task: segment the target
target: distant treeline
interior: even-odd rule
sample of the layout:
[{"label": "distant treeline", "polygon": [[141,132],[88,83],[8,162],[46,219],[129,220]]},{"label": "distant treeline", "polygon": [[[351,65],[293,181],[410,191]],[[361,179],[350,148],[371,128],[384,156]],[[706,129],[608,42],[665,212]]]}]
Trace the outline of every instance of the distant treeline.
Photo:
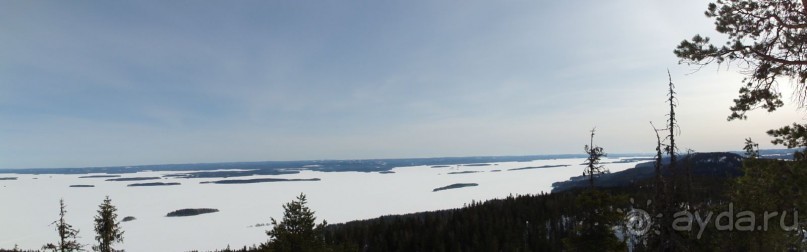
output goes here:
[{"label": "distant treeline", "polygon": [[[301,170],[309,170],[327,172],[349,171],[370,172],[388,171],[396,167],[427,165],[432,166],[487,163],[502,162],[524,162],[536,160],[571,158],[584,158],[586,155],[572,154],[556,155],[503,156],[473,157],[454,157],[383,159],[351,160],[321,160],[299,161],[272,161],[190,164],[175,164],[107,167],[63,168],[0,169],[0,174],[82,174],[97,173],[118,174],[133,173],[147,171],[186,171],[190,173],[173,175],[179,177],[233,177],[257,175],[276,175],[297,173]],[[631,157],[639,155],[650,156],[649,154],[615,154],[610,157]],[[219,170],[221,169],[237,169],[245,171],[204,171],[207,170]]]}]

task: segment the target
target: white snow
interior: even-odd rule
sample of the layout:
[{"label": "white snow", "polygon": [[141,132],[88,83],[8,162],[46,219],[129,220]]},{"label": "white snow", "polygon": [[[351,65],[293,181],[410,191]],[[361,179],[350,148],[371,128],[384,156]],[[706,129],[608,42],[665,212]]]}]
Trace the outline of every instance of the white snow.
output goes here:
[{"label": "white snow", "polygon": [[[93,217],[105,196],[111,196],[113,205],[117,206],[119,217],[134,216],[137,220],[123,223],[125,241],[118,247],[130,251],[177,251],[222,249],[229,245],[234,248],[261,243],[268,239],[264,231],[271,227],[248,227],[256,224],[269,222],[270,217],[282,219],[282,205],[303,192],[307,195],[310,207],[315,211],[319,221],[326,219],[330,224],[381,216],[461,207],[466,203],[521,194],[534,194],[551,191],[551,183],[582,175],[584,159],[556,159],[525,162],[504,162],[486,166],[453,166],[441,168],[426,166],[398,167],[388,174],[357,172],[317,172],[305,170],[298,174],[240,177],[231,179],[264,178],[320,178],[322,181],[281,182],[246,184],[199,184],[203,181],[221,180],[222,178],[189,179],[177,178],[143,181],[105,181],[106,178],[77,178],[88,175],[30,175],[2,174],[2,177],[18,177],[18,180],[0,180],[0,248],[12,248],[16,244],[25,249],[36,249],[49,242],[56,242],[57,236],[51,223],[58,218],[59,199],[63,198],[67,206],[66,221],[80,230],[80,242],[94,245]],[[183,208],[217,208],[220,212],[187,217],[164,217],[168,212]],[[154,182],[180,182],[179,186],[127,187],[130,183]],[[432,189],[456,183],[478,183],[479,186],[432,192]],[[179,172],[142,172],[134,174],[123,174],[123,177],[137,177],[160,176]],[[612,173],[633,167],[636,163],[605,164]],[[545,168],[511,171],[507,169],[544,165],[571,165],[567,167]],[[93,184],[94,188],[69,188],[74,184]],[[481,171],[476,173],[446,174],[458,171]],[[614,161],[619,159],[604,159],[603,162]]]}]

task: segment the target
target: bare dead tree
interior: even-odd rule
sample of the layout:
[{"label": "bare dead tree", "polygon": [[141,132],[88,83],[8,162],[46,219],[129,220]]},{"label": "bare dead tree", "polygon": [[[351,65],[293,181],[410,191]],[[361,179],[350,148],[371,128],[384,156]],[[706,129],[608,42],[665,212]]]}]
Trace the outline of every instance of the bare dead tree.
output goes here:
[{"label": "bare dead tree", "polygon": [[670,159],[669,169],[670,169],[672,176],[676,176],[677,170],[677,146],[675,140],[676,131],[681,132],[676,118],[675,108],[677,107],[678,101],[676,97],[675,87],[671,79],[671,75],[668,69],[668,76],[669,80],[668,87],[669,88],[668,95],[669,112],[667,122],[667,126],[668,134],[666,138],[669,140],[669,144],[666,146],[665,151]]},{"label": "bare dead tree", "polygon": [[669,196],[670,192],[664,177],[663,160],[664,152],[667,148],[667,146],[663,144],[663,140],[658,132],[667,130],[665,129],[657,129],[651,121],[650,123],[656,136],[657,143],[656,148],[656,153],[654,165],[655,173],[654,190],[655,188],[655,200],[654,207],[656,214],[660,213],[660,218],[657,220],[656,227],[659,232],[656,237],[657,239],[659,251],[668,251],[671,243],[671,230],[669,229],[671,222],[671,218],[668,213],[670,208],[669,203],[670,203]]},{"label": "bare dead tree", "polygon": [[651,121],[650,123],[656,136],[657,141],[655,161],[654,165],[655,173],[655,192],[656,202],[658,203],[663,201],[663,196],[665,188],[662,174],[662,170],[663,164],[662,165],[663,151],[662,153],[663,147],[662,140],[659,133],[662,129],[657,129]]},{"label": "bare dead tree", "polygon": [[[657,227],[659,232],[657,238],[659,251],[675,251],[688,250],[687,241],[672,229],[673,215],[683,206],[688,205],[691,182],[691,171],[688,166],[683,175],[678,163],[676,136],[681,133],[675,110],[678,104],[677,94],[668,69],[668,91],[666,101],[669,107],[665,128],[659,129],[651,122],[651,126],[656,136],[655,179],[654,183],[655,191],[655,209],[661,217]],[[665,168],[663,163],[664,155],[668,155],[669,161]],[[662,139],[660,132],[667,132]]]}]

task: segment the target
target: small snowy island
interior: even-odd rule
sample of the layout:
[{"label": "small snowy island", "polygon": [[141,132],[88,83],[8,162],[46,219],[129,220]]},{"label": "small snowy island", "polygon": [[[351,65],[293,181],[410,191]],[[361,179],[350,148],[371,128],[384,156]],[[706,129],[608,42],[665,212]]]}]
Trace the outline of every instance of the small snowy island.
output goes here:
[{"label": "small snowy island", "polygon": [[136,187],[155,186],[170,186],[179,185],[182,183],[174,182],[152,182],[148,183],[137,183],[126,185],[129,187]]},{"label": "small snowy island", "polygon": [[478,184],[476,183],[456,183],[450,185],[433,189],[433,192],[441,191],[443,190],[456,189],[465,187],[469,187],[478,186]]},{"label": "small snowy island", "polygon": [[167,214],[166,217],[179,217],[192,216],[210,213],[220,212],[219,211],[218,209],[206,208],[197,208],[193,209],[189,208],[190,209],[182,209],[173,211]]},{"label": "small snowy island", "polygon": [[78,184],[74,185],[70,185],[69,187],[78,188],[88,188],[95,187],[94,185]]},{"label": "small snowy island", "polygon": [[106,181],[135,181],[152,180],[156,180],[161,178],[159,177],[123,177],[125,178],[120,178],[106,179]]},{"label": "small snowy island", "polygon": [[318,178],[304,179],[294,179],[272,178],[258,178],[256,179],[236,179],[228,180],[208,181],[200,182],[200,184],[243,184],[258,183],[281,182],[288,182],[311,181],[322,181]]}]

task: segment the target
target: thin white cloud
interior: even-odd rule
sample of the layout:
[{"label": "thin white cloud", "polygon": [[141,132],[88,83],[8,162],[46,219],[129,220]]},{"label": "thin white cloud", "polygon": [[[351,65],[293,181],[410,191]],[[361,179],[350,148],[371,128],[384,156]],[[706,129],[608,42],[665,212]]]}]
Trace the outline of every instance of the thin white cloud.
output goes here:
[{"label": "thin white cloud", "polygon": [[802,118],[791,107],[772,115],[754,113],[749,122],[724,122],[740,77],[732,72],[706,70],[685,76],[692,68],[677,65],[672,50],[679,41],[697,33],[713,34],[710,20],[702,16],[706,4],[700,1],[655,2],[626,0],[575,2],[552,1],[472,2],[352,2],[300,3],[296,2],[180,3],[109,2],[97,5],[54,2],[0,2],[0,35],[0,78],[0,137],[8,144],[0,148],[0,167],[42,167],[265,160],[578,153],[590,127],[600,128],[598,139],[609,152],[650,152],[654,146],[647,121],[663,122],[666,69],[670,68],[681,95],[682,144],[698,150],[734,150],[745,135],[765,143],[764,130]]}]

